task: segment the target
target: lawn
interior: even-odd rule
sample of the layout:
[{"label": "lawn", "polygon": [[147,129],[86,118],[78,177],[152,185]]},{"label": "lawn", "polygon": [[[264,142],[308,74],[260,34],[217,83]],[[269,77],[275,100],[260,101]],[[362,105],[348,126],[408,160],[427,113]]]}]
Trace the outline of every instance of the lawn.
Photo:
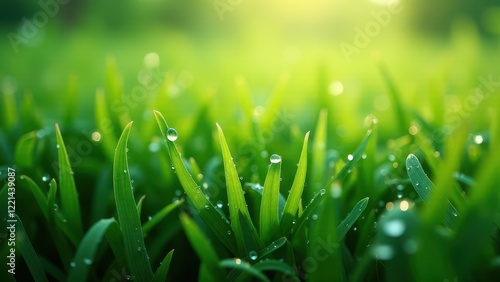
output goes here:
[{"label": "lawn", "polygon": [[[291,4],[283,2],[211,1],[157,1],[142,3],[106,3],[77,1],[62,5],[52,1],[51,11],[31,3],[21,7],[13,2],[5,5],[22,20],[2,15],[0,50],[0,200],[1,204],[0,239],[0,281],[472,281],[495,281],[500,275],[500,178],[500,94],[498,10],[493,3],[462,13],[437,7],[426,22],[422,16],[428,6],[411,2],[372,1],[358,6],[341,1]],[[46,24],[37,23],[37,13],[48,14]],[[31,37],[24,16],[36,29]]]}]

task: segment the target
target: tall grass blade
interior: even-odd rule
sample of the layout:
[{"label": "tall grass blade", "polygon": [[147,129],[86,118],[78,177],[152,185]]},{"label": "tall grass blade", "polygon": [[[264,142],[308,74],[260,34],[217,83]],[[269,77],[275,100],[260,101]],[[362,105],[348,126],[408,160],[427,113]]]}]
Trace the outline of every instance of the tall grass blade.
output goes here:
[{"label": "tall grass blade", "polygon": [[152,270],[148,258],[144,242],[144,238],[140,221],[133,195],[127,157],[127,144],[132,122],[125,127],[116,147],[113,169],[114,194],[119,223],[122,231],[127,262],[133,275],[140,281],[150,281],[153,276]]},{"label": "tall grass blade", "polygon": [[275,156],[276,158],[280,158],[279,162],[271,161],[264,185],[260,213],[260,237],[264,244],[272,242],[272,239],[277,237],[279,233],[279,198],[281,167],[281,156],[273,155],[271,159]]},{"label": "tall grass blade", "polygon": [[30,241],[20,218],[16,215],[15,217],[17,221],[16,224],[16,246],[25,261],[32,276],[35,281],[48,281],[45,272],[36,252],[33,247]]},{"label": "tall grass blade", "polygon": [[21,136],[16,145],[14,157],[17,168],[31,168],[34,163],[34,153],[35,145],[37,140],[36,131],[31,132]]},{"label": "tall grass blade", "polygon": [[280,221],[282,234],[289,235],[291,231],[292,223],[294,220],[299,206],[303,191],[306,177],[307,169],[307,153],[309,133],[308,131],[305,136],[303,146],[294,180],[286,202],[282,216]]},{"label": "tall grass blade", "polygon": [[95,106],[95,114],[96,124],[98,129],[102,136],[102,143],[104,152],[110,161],[114,158],[114,153],[115,147],[117,143],[117,137],[115,136],[113,123],[110,115],[108,111],[106,100],[104,92],[102,89],[98,89],[96,93]]},{"label": "tall grass blade", "polygon": [[159,211],[154,215],[144,224],[142,228],[144,233],[147,233],[158,224],[173,211],[178,207],[184,203],[184,199],[180,199],[166,206]]},{"label": "tall grass blade", "polygon": [[316,194],[314,196],[310,202],[304,209],[304,210],[300,216],[292,230],[292,233],[291,238],[295,238],[297,233],[303,228],[305,224],[309,219],[309,218],[314,212],[321,202],[327,197],[325,188],[321,190]]},{"label": "tall grass blade", "polygon": [[181,222],[184,229],[191,245],[194,249],[202,261],[206,266],[212,275],[216,278],[223,279],[224,275],[219,265],[219,259],[217,254],[214,248],[209,239],[205,236],[201,230],[195,223],[188,215],[182,213],[180,216]]},{"label": "tall grass blade", "polygon": [[68,276],[68,281],[87,281],[89,272],[90,269],[95,262],[94,261],[97,250],[103,239],[108,229],[112,225],[116,225],[117,228],[118,226],[117,222],[113,218],[108,219],[102,219],[94,224],[90,228],[84,236],[81,241],[74,258],[71,263],[71,269]]},{"label": "tall grass blade", "polygon": [[70,228],[74,230],[75,233],[80,239],[83,234],[80,205],[73,175],[73,173],[65,145],[58,124],[55,125],[56,131],[58,154],[59,183],[60,189],[61,205],[63,212],[67,220],[67,223]]},{"label": "tall grass blade", "polygon": [[368,204],[369,199],[368,197],[361,200],[355,205],[351,211],[347,216],[339,225],[337,228],[337,240],[340,242],[344,237],[347,233],[348,231],[366,208]]},{"label": "tall grass blade", "polygon": [[[198,213],[207,225],[222,243],[230,250],[236,254],[238,249],[234,234],[230,225],[220,214],[205,196],[198,185],[195,182],[187,170],[173,141],[167,140],[168,151],[177,175],[184,190]],[[163,136],[167,137],[167,132],[169,128],[163,115],[159,111],[154,111],[154,114]]]},{"label": "tall grass blade", "polygon": [[[407,172],[411,182],[417,193],[423,201],[427,204],[429,204],[431,198],[431,194],[435,188],[434,185],[425,172],[424,172],[418,159],[415,155],[411,154],[407,157],[406,164]],[[445,216],[444,220],[446,225],[450,228],[454,226],[455,218],[459,215],[457,209],[448,201],[449,206],[449,210]]]},{"label": "tall grass blade", "polygon": [[171,250],[165,257],[162,261],[160,265],[154,275],[152,281],[155,282],[162,282],[167,280],[168,270],[169,272],[170,265],[174,251],[175,250]]},{"label": "tall grass blade", "polygon": [[221,128],[217,123],[218,132],[221,145],[221,149],[223,157],[226,183],[227,189],[228,203],[230,204],[229,209],[231,220],[231,226],[235,233],[236,240],[239,247],[240,255],[246,253],[244,236],[241,225],[239,213],[241,212],[246,219],[250,229],[251,235],[257,238],[257,232],[252,222],[247,206],[240,180],[233,161],[225,138]]},{"label": "tall grass blade", "polygon": [[314,134],[313,138],[312,151],[312,170],[310,186],[313,189],[307,189],[310,190],[305,193],[309,193],[306,197],[306,199],[311,199],[313,194],[319,191],[323,185],[326,178],[326,157],[327,135],[327,129],[328,111],[324,108],[320,113]]}]

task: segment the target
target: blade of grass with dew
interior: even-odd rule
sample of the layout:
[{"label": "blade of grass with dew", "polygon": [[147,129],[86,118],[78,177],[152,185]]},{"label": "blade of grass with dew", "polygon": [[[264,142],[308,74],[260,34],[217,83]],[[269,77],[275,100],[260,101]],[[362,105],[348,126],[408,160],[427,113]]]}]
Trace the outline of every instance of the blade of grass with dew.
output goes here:
[{"label": "blade of grass with dew", "polygon": [[104,152],[110,161],[114,158],[115,147],[117,143],[117,138],[114,133],[113,128],[113,123],[108,111],[104,92],[101,88],[96,91],[95,104],[95,116],[97,128],[102,136],[102,143]]},{"label": "blade of grass with dew", "polygon": [[153,274],[145,246],[142,228],[134,199],[130,178],[130,173],[128,168],[127,151],[127,144],[132,122],[130,122],[124,129],[116,148],[113,169],[113,179],[115,200],[118,217],[118,221],[122,231],[127,262],[133,275],[140,281],[151,281]]},{"label": "blade of grass with dew", "polygon": [[401,94],[389,72],[386,66],[382,62],[378,62],[378,66],[385,83],[387,86],[389,91],[391,103],[395,112],[394,117],[397,122],[399,134],[403,134],[407,133],[409,126],[405,112],[405,108],[402,103],[401,98]]},{"label": "blade of grass with dew", "polygon": [[241,211],[239,212],[240,226],[242,231],[243,239],[243,240],[245,244],[244,249],[248,252],[247,255],[250,255],[250,253],[255,252],[261,248],[260,242],[258,240],[257,236],[253,236],[252,233],[252,223],[248,222],[248,219],[243,215]]},{"label": "blade of grass with dew", "polygon": [[[267,256],[271,254],[281,248],[284,244],[288,242],[287,238],[286,237],[282,237],[268,245],[267,247],[260,250],[255,254],[252,254],[255,256],[255,260],[262,260],[263,259]],[[232,281],[236,280],[241,273],[241,270],[237,269],[233,269],[226,277],[228,281]],[[243,257],[244,262],[245,261],[254,260],[250,256],[250,252],[247,256]]]},{"label": "blade of grass with dew", "polygon": [[337,234],[338,238],[337,238],[339,242],[344,238],[348,231],[353,225],[362,213],[366,208],[368,204],[369,198],[367,197],[368,198],[364,198],[358,202],[347,216],[340,224],[337,228]]},{"label": "blade of grass with dew", "polygon": [[166,217],[173,211],[178,207],[184,203],[184,199],[180,199],[164,207],[154,215],[145,223],[144,223],[142,228],[144,233],[148,233],[150,230],[156,226]]},{"label": "blade of grass with dew", "polygon": [[[431,198],[431,194],[434,191],[435,187],[431,180],[430,180],[425,172],[424,172],[418,159],[415,155],[411,154],[407,158],[406,163],[407,171],[412,184],[420,198],[427,204],[429,204]],[[454,206],[448,201],[449,207],[449,212],[445,216],[444,220],[446,225],[451,228],[454,226],[455,217],[458,216],[458,212]]]},{"label": "blade of grass with dew", "polygon": [[26,134],[20,137],[20,138],[16,144],[15,152],[14,157],[15,163],[18,168],[31,168],[34,163],[34,151],[35,145],[37,140],[36,131],[31,132]]},{"label": "blade of grass with dew", "polygon": [[306,177],[307,169],[307,155],[309,132],[307,132],[305,136],[303,146],[294,180],[286,202],[280,223],[281,225],[281,231],[283,235],[288,235],[291,233],[291,229],[299,206],[303,191]]},{"label": "blade of grass with dew", "polygon": [[[290,281],[289,279],[291,279],[291,281],[296,281],[299,280],[298,276],[295,272],[295,270],[293,266],[289,265],[282,261],[274,259],[270,259],[268,260],[260,261],[260,262],[253,265],[251,266],[255,269],[262,272],[267,271],[272,271],[282,273],[281,277],[283,282],[283,277],[287,277],[286,281]],[[276,279],[278,279],[279,275],[280,274],[276,274]]]},{"label": "blade of grass with dew", "polygon": [[56,212],[54,208],[57,191],[57,185],[56,180],[52,179],[47,197],[47,207],[48,226],[53,240],[57,250],[60,258],[66,270],[69,271],[70,266],[68,262],[72,260],[73,254],[73,248],[66,239],[57,227],[57,217]]},{"label": "blade of grass with dew", "polygon": [[310,189],[306,190],[306,195],[305,199],[310,199],[316,193],[320,190],[324,183],[324,179],[326,179],[326,157],[327,135],[327,121],[328,113],[327,109],[322,109],[320,113],[314,134],[313,138],[312,151],[312,171],[310,183]]},{"label": "blade of grass with dew", "polygon": [[61,204],[64,215],[67,220],[67,224],[72,229],[73,229],[78,238],[81,238],[83,234],[81,215],[81,211],[78,196],[71,166],[64,142],[58,124],[55,125],[56,131],[58,153],[58,158],[59,180]]},{"label": "blade of grass with dew", "polygon": [[48,281],[45,272],[36,252],[33,247],[26,232],[22,222],[16,213],[15,217],[17,221],[15,225],[16,225],[16,247],[22,255],[23,258],[26,263],[34,281]]},{"label": "blade of grass with dew", "polygon": [[270,243],[272,239],[277,237],[279,233],[279,212],[278,208],[279,204],[281,168],[281,157],[275,154],[271,155],[271,161],[264,185],[261,203],[259,228],[261,241],[265,244]]},{"label": "blade of grass with dew", "polygon": [[[256,207],[257,212],[255,214],[257,215],[258,220],[260,219],[258,216],[260,213],[260,208],[262,199],[263,191],[263,186],[257,183],[245,183],[245,186],[250,188],[251,189],[247,189],[248,194],[251,199],[253,197],[254,202],[257,206]],[[279,214],[283,213],[286,202],[286,200],[282,194],[280,192],[279,197],[279,201],[278,206]]]},{"label": "blade of grass with dew", "polygon": [[327,197],[325,188],[321,190],[316,194],[315,195],[310,202],[304,209],[304,210],[298,219],[296,224],[295,225],[292,229],[292,233],[291,238],[295,238],[296,235],[301,229],[305,224],[321,202]]},{"label": "blade of grass with dew", "polygon": [[87,281],[90,268],[94,262],[94,258],[96,254],[98,248],[101,243],[104,236],[108,229],[112,225],[116,225],[117,228],[118,226],[117,222],[111,218],[109,219],[102,219],[91,226],[87,232],[82,239],[79,245],[74,258],[71,263],[71,269],[68,275],[68,281]]},{"label": "blade of grass with dew", "polygon": [[[234,234],[230,225],[220,214],[205,196],[198,185],[195,182],[189,173],[182,160],[174,142],[167,139],[167,143],[168,151],[177,175],[184,190],[190,199],[197,212],[207,225],[217,237],[231,252],[236,253],[238,249]],[[154,114],[163,136],[166,138],[169,128],[163,115],[159,111],[154,111]]]},{"label": "blade of grass with dew", "polygon": [[244,235],[242,231],[239,215],[240,211],[247,220],[251,232],[250,235],[253,236],[255,241],[259,242],[257,232],[252,222],[247,206],[240,180],[233,161],[225,138],[221,127],[217,124],[218,131],[223,158],[226,183],[227,189],[228,203],[230,203],[229,209],[231,220],[231,225],[233,229],[239,249],[239,254],[243,255],[250,251],[245,249],[245,244]]},{"label": "blade of grass with dew", "polygon": [[219,265],[219,259],[217,254],[212,244],[209,239],[205,236],[200,228],[196,224],[187,214],[181,213],[180,217],[181,223],[185,231],[189,241],[201,260],[206,266],[210,271],[209,271],[218,281],[222,281],[224,277],[222,270]]},{"label": "blade of grass with dew", "polygon": [[41,188],[32,179],[27,176],[23,175],[21,175],[20,179],[25,180],[27,184],[29,190],[35,199],[42,213],[47,220],[48,218],[48,214],[47,212],[48,208],[47,203],[47,199],[46,195],[42,192]]},{"label": "blade of grass with dew", "polygon": [[[258,270],[252,267],[250,263],[242,261],[243,260],[236,258],[238,259],[227,259],[220,261],[219,266],[225,268],[231,268],[234,270],[232,271],[237,270],[250,274],[254,276],[262,281],[270,282],[270,281],[265,274]],[[232,280],[227,279],[230,281]]]},{"label": "blade of grass with dew", "polygon": [[161,282],[166,281],[172,258],[174,251],[175,250],[171,250],[165,257],[160,264],[160,265],[155,273],[153,277],[152,282]]},{"label": "blade of grass with dew", "polygon": [[364,138],[356,149],[354,153],[352,155],[352,159],[343,166],[339,173],[338,173],[329,180],[325,187],[327,188],[331,186],[336,180],[342,181],[349,173],[356,164],[362,157],[362,155],[368,142],[369,141],[374,129],[373,124],[372,126],[367,132]]}]

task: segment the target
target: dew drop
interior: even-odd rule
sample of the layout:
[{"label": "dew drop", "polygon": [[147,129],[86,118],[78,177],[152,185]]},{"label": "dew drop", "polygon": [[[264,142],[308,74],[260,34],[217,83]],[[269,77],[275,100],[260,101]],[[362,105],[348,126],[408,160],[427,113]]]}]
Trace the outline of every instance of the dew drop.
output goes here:
[{"label": "dew drop", "polygon": [[258,256],[257,252],[252,250],[252,251],[249,252],[249,256],[251,260],[255,260],[259,257]]},{"label": "dew drop", "polygon": [[138,247],[137,250],[139,252],[143,249],[140,247]]},{"label": "dew drop", "polygon": [[396,219],[386,223],[383,227],[384,232],[389,236],[394,237],[399,237],[404,234],[404,233],[406,229],[405,223],[401,220],[400,219]]},{"label": "dew drop", "polygon": [[124,173],[127,173],[127,170],[123,170]]},{"label": "dew drop", "polygon": [[173,128],[169,128],[167,132],[167,139],[172,142],[177,140],[178,136],[178,135],[177,131]]},{"label": "dew drop", "polygon": [[58,145],[57,143],[56,148],[59,149],[60,147],[59,143]]},{"label": "dew drop", "polygon": [[70,262],[70,267],[74,268],[75,266],[76,268],[76,263],[73,261]]},{"label": "dew drop", "polygon": [[48,174],[44,174],[46,175],[42,176],[42,181],[45,182],[49,181],[50,177]]},{"label": "dew drop", "polygon": [[227,232],[228,235],[231,235],[231,231],[229,229]]},{"label": "dew drop", "polygon": [[312,220],[317,220],[318,219],[318,215],[317,214],[313,214],[312,216]]},{"label": "dew drop", "polygon": [[272,155],[271,155],[270,159],[271,163],[280,163],[282,160],[281,156],[277,155],[278,154],[274,154]]},{"label": "dew drop", "polygon": [[320,191],[320,195],[324,195],[326,192],[326,190],[325,189],[321,189]]},{"label": "dew drop", "polygon": [[91,265],[93,261],[91,259],[85,258],[84,258],[83,262],[87,265]]},{"label": "dew drop", "polygon": [[352,161],[354,157],[353,156],[352,154],[349,154],[347,157],[348,160],[351,161]]},{"label": "dew drop", "polygon": [[217,204],[216,202],[218,208],[222,208],[223,207],[223,203],[220,199],[218,202],[217,200]]}]

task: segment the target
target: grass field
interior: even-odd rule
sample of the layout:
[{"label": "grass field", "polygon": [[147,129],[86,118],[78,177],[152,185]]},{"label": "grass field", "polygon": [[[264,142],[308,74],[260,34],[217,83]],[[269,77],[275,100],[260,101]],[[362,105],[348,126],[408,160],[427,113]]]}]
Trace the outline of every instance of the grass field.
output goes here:
[{"label": "grass field", "polygon": [[[328,12],[311,6],[297,11],[290,5],[277,15],[259,9],[257,4],[242,2],[220,22],[215,8],[198,8],[199,24],[170,15],[176,24],[143,23],[112,32],[89,18],[76,28],[49,22],[29,44],[20,44],[17,53],[10,40],[0,41],[0,179],[1,187],[0,256],[0,281],[476,281],[495,281],[500,275],[500,198],[498,169],[500,165],[500,85],[498,36],[484,36],[472,21],[458,17],[447,36],[438,37],[410,31],[405,21],[411,7],[393,11],[386,25],[378,22],[380,30],[367,36],[366,29],[386,8],[361,6],[347,24],[339,11],[330,19]],[[16,30],[6,24],[0,28],[2,36]],[[261,13],[262,21],[249,21],[249,16]],[[132,14],[153,10],[146,4]]]}]

